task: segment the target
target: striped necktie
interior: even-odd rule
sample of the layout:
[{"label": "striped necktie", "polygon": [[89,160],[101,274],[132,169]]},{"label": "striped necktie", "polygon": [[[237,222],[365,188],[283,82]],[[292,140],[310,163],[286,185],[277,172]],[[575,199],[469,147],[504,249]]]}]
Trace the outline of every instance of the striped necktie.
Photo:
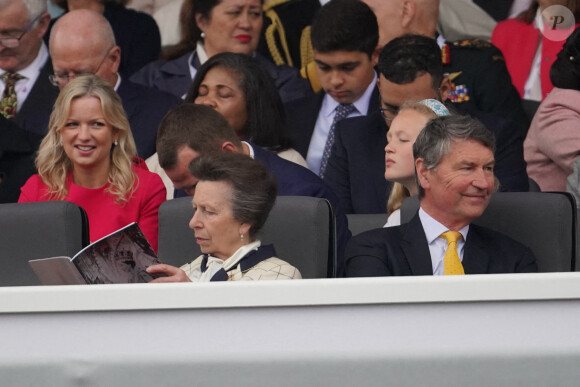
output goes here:
[{"label": "striped necktie", "polygon": [[323,153],[323,155],[319,175],[323,179],[327,164],[330,157],[333,145],[335,141],[335,128],[337,123],[343,119],[356,110],[355,106],[352,104],[340,104],[336,109],[335,115],[329,131],[329,132]]}]

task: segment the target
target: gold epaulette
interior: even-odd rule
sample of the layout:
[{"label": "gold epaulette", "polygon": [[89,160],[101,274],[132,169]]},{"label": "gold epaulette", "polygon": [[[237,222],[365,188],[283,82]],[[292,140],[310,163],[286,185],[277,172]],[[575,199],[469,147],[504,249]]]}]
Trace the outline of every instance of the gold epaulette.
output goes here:
[{"label": "gold epaulette", "polygon": [[[281,65],[286,64],[293,67],[293,63],[287,43],[285,31],[280,18],[273,8],[275,6],[290,0],[274,0],[262,6],[266,16],[271,20],[271,24],[266,28],[265,35],[267,45],[274,62],[277,65]],[[284,52],[284,58],[276,44],[275,34],[278,34],[280,43]]]}]

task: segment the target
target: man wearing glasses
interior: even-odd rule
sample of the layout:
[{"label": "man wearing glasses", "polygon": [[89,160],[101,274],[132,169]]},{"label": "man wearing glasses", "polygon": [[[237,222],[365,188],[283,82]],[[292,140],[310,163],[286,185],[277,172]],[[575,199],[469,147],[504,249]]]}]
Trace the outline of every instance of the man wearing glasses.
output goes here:
[{"label": "man wearing glasses", "polygon": [[0,4],[0,114],[9,119],[13,120],[23,129],[41,134],[46,133],[50,113],[59,91],[49,83],[48,76],[53,72],[47,48],[44,44],[42,38],[48,27],[50,20],[50,16],[47,12],[47,5],[45,1],[33,0],[4,0]]},{"label": "man wearing glasses", "polygon": [[60,89],[64,88],[68,82],[79,75],[88,74],[94,74],[106,80],[115,88],[121,99],[129,121],[137,147],[138,154],[141,158],[145,159],[153,155],[156,149],[155,144],[158,125],[167,111],[181,102],[178,98],[172,95],[133,83],[119,75],[118,70],[121,60],[121,49],[116,43],[112,28],[107,20],[100,14],[91,10],[81,9],[68,12],[58,19],[51,31],[49,45],[54,71],[49,80]]},{"label": "man wearing glasses", "polygon": [[347,213],[384,213],[390,189],[390,182],[385,181],[384,149],[387,143],[386,133],[391,122],[398,112],[398,107],[408,100],[436,99],[447,104],[452,113],[459,111],[478,119],[496,136],[495,173],[500,183],[500,190],[509,191],[527,191],[529,187],[523,156],[523,141],[526,133],[516,124],[496,115],[481,112],[465,104],[452,104],[447,100],[452,87],[450,80],[444,76],[440,50],[435,40],[425,36],[408,34],[394,39],[387,43],[381,52],[378,65],[379,74],[378,85],[380,96],[380,110],[365,117],[350,118],[340,122],[336,127],[335,144],[328,165],[324,181],[335,191]]}]

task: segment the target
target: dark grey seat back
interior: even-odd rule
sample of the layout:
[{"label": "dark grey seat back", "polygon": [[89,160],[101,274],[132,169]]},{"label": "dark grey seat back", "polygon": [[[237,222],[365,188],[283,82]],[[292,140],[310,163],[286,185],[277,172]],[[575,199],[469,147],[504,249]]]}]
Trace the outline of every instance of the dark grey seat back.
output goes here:
[{"label": "dark grey seat back", "polygon": [[388,219],[388,215],[384,213],[382,214],[347,214],[349,228],[353,236],[357,235],[361,233],[372,229],[379,228],[383,227],[386,223]]},{"label": "dark grey seat back", "polygon": [[[298,268],[304,278],[326,278],[329,273],[333,273],[336,260],[336,252],[335,221],[329,202],[320,198],[291,196],[279,196],[259,236],[263,244],[273,244],[279,257]],[[202,253],[195,241],[194,234],[189,225],[193,212],[190,196],[167,201],[162,204],[159,211],[159,244],[158,255],[161,261],[178,267],[194,259]]]},{"label": "dark grey seat back", "polygon": [[28,264],[28,260],[58,256],[67,256],[72,257],[88,244],[89,236],[87,219],[84,210],[75,204],[65,201],[50,201],[46,202],[0,204],[0,261],[3,268],[0,272],[0,286],[40,285],[38,279]]},{"label": "dark grey seat back", "polygon": [[[488,207],[484,212],[474,223],[500,232],[531,248],[537,258],[539,272],[566,272],[575,271],[577,243],[577,217],[575,201],[571,194],[563,192],[499,192],[493,194]],[[419,201],[417,197],[406,198],[401,208],[401,222],[406,223],[415,215],[419,207]]]}]

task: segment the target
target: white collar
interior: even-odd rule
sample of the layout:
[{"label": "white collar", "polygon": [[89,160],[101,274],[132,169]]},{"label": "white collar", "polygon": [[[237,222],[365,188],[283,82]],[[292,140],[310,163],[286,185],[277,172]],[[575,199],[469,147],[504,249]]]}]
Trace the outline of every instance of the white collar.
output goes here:
[{"label": "white collar", "polygon": [[[44,66],[49,57],[48,50],[43,41],[37,55],[35,59],[26,67],[16,72],[24,77],[28,79],[36,78]],[[0,69],[0,75],[4,74],[7,70]]]},{"label": "white collar", "polygon": [[242,258],[246,256],[250,251],[255,250],[259,248],[261,244],[261,240],[257,240],[246,245],[240,247],[232,256],[225,260],[225,261],[211,255],[208,256],[208,267],[210,263],[220,263],[223,269],[226,271],[236,266]]},{"label": "white collar", "polygon": [[[427,239],[427,243],[430,244],[438,238],[445,232],[450,230],[445,226],[432,217],[426,212],[421,207],[419,211],[419,216]],[[469,224],[457,231],[462,235],[464,242],[467,237],[469,228]]]},{"label": "white collar", "polygon": [[[377,83],[377,74],[373,71],[374,76],[372,81],[370,82],[365,91],[353,104],[357,111],[361,114],[366,115],[369,109],[370,100],[374,89]],[[340,103],[333,99],[329,94],[325,94],[321,108],[321,112],[325,117],[329,117],[333,114]]]}]

